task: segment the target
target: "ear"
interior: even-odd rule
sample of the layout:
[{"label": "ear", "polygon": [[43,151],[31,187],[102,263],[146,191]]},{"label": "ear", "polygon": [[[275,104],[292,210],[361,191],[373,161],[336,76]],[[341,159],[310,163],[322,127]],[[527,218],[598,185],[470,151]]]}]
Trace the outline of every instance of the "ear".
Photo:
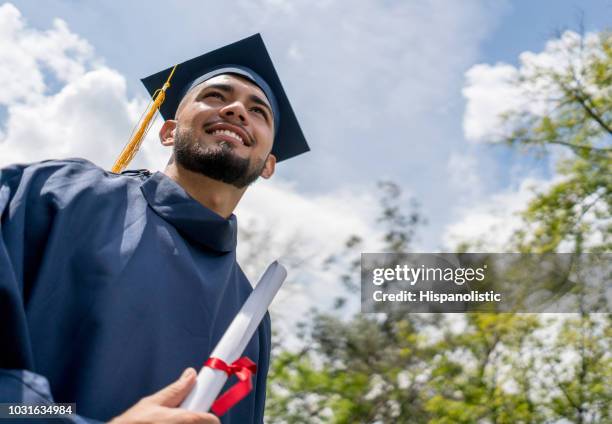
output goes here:
[{"label": "ear", "polygon": [[177,120],[166,120],[162,126],[159,133],[160,141],[162,145],[167,146],[173,146],[174,144],[175,133],[177,124]]},{"label": "ear", "polygon": [[276,158],[273,154],[269,154],[264,165],[264,167],[260,175],[262,177],[266,179],[268,179],[274,174],[276,162]]}]

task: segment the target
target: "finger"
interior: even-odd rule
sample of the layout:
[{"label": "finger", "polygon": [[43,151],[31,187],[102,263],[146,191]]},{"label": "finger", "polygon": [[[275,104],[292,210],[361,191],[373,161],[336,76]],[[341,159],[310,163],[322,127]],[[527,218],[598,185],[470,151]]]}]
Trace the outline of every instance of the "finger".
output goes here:
[{"label": "finger", "polygon": [[212,414],[208,413],[193,413],[192,417],[194,423],[203,424],[220,424],[220,421],[218,417]]},{"label": "finger", "polygon": [[182,402],[189,393],[195,383],[197,372],[192,368],[186,369],[178,380],[150,396],[149,397],[149,401],[162,406],[171,407],[176,407]]},{"label": "finger", "polygon": [[204,423],[209,424],[220,424],[220,420],[219,419],[216,415],[208,413],[203,413],[205,414],[201,414],[203,419],[205,420]]}]

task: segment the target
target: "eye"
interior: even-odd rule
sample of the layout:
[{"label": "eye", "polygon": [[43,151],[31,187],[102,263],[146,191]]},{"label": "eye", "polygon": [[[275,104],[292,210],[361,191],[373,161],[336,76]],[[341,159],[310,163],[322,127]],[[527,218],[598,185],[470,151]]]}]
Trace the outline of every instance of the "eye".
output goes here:
[{"label": "eye", "polygon": [[221,100],[224,100],[224,96],[219,92],[215,91],[210,91],[203,96],[203,98],[213,97],[217,98]]},{"label": "eye", "polygon": [[251,110],[262,115],[263,117],[267,119],[267,114],[265,110],[263,108],[255,106],[256,107],[252,107]]}]

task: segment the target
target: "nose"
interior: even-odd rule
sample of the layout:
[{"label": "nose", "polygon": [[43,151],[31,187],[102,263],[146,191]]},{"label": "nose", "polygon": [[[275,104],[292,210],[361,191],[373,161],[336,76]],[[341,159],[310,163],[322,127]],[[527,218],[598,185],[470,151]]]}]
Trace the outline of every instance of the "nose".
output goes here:
[{"label": "nose", "polygon": [[223,107],[219,112],[221,116],[230,121],[234,121],[242,125],[248,125],[248,115],[246,109],[243,104],[239,101],[235,101]]}]

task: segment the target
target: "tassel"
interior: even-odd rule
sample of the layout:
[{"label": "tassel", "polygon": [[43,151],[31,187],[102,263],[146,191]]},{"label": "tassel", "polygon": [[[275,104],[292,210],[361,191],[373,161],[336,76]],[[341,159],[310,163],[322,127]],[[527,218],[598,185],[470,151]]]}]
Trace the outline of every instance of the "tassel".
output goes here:
[{"label": "tassel", "polygon": [[119,173],[123,171],[129,164],[139,149],[145,136],[156,113],[159,109],[165,99],[165,92],[170,86],[170,81],[176,69],[176,65],[175,64],[162,88],[157,90],[154,94],[152,102],[140,124],[112,167],[112,172]]}]

